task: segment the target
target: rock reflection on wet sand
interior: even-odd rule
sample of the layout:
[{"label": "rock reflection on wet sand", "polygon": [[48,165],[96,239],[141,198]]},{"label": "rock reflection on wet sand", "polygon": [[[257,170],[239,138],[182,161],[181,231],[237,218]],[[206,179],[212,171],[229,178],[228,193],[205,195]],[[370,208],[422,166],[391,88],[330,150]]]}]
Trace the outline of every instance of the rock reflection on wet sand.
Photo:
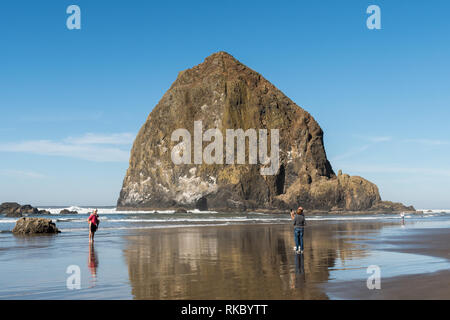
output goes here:
[{"label": "rock reflection on wet sand", "polygon": [[337,258],[343,261],[350,258],[364,257],[366,253],[364,246],[348,240],[356,240],[378,230],[387,224],[369,223],[316,224],[311,221],[305,232],[305,252],[303,256],[295,254],[292,227],[288,225],[250,225],[215,227],[200,227],[144,231],[131,236],[127,236],[124,253],[128,269],[132,294],[135,299],[324,299],[328,298],[319,285],[329,280],[329,269],[333,267]]}]

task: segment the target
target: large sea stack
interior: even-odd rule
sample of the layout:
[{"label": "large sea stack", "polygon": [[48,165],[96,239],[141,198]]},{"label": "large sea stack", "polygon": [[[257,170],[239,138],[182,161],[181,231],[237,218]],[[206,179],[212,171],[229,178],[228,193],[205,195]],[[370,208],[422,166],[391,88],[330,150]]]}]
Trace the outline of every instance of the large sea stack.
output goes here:
[{"label": "large sea stack", "polygon": [[[261,75],[244,65],[225,52],[218,52],[206,58],[204,62],[190,69],[180,72],[178,77],[153,110],[137,136],[132,149],[128,168],[117,205],[121,209],[149,210],[175,208],[197,208],[213,210],[283,210],[301,205],[306,209],[343,211],[392,210],[415,210],[401,205],[382,202],[376,185],[360,177],[341,174],[336,175],[326,155],[323,142],[323,131],[311,115],[297,105]],[[202,121],[202,131],[218,128],[223,136],[225,146],[226,129],[268,129],[279,129],[279,167],[275,175],[261,175],[260,170],[263,164],[248,164],[249,146],[245,148],[246,164],[175,164],[171,157],[172,148],[180,143],[170,139],[176,129],[186,128],[194,138],[194,121]],[[203,149],[212,142],[203,142]],[[194,142],[191,146],[193,156]],[[270,149],[270,137],[267,145]]]}]

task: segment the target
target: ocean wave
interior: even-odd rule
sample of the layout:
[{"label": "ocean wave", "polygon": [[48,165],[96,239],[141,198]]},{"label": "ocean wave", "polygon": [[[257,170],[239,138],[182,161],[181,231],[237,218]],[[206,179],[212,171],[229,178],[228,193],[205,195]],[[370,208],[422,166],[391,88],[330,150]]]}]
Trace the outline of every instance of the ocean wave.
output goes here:
[{"label": "ocean wave", "polygon": [[85,219],[69,218],[56,218],[55,221],[58,222],[83,222],[87,221]]},{"label": "ocean wave", "polygon": [[[210,223],[219,222],[287,222],[292,220],[287,217],[222,217],[216,217],[194,218],[189,217],[169,218],[156,218],[152,217],[147,219],[143,218],[133,218],[113,219],[100,218],[100,222],[111,223],[162,223],[167,224],[184,222],[187,223],[206,222]],[[377,217],[373,216],[369,217],[330,217],[316,216],[314,217],[306,217],[306,221],[354,221],[377,220],[401,220],[400,216],[383,217],[379,216]],[[69,222],[79,223],[86,222],[85,219],[74,219]],[[407,215],[404,219],[410,219],[414,217]]]},{"label": "ocean wave", "polygon": [[[109,222],[150,222],[173,221],[191,221],[195,222],[202,221],[238,221],[261,220],[278,220],[287,221],[291,220],[289,215],[285,215],[261,213],[251,213],[231,215],[224,216],[224,215],[220,213],[203,216],[195,214],[191,215],[166,216],[155,213],[147,212],[144,215],[137,212],[127,212],[127,214],[122,214],[123,218],[119,217],[115,218],[113,214],[104,213],[103,215],[100,215],[100,221]],[[340,216],[336,215],[322,215],[306,216],[306,220],[319,221],[350,220],[354,221],[361,220],[378,220],[401,219],[401,215],[396,214],[386,215],[379,214],[381,215],[344,215]],[[86,217],[78,217],[75,215],[70,216],[60,215],[57,217],[52,218],[58,222],[86,222]],[[440,214],[434,213],[429,213],[427,214],[419,214],[415,215],[407,214],[403,217],[408,218],[429,218],[441,215]],[[14,218],[0,217],[0,223],[15,223],[18,218]]]},{"label": "ocean wave", "polygon": [[205,210],[207,211],[203,211],[196,209],[191,209],[193,210],[188,210],[187,209],[188,213],[200,214],[204,214],[219,213],[216,211],[211,211]]},{"label": "ocean wave", "polygon": [[[209,223],[218,222],[276,222],[281,221],[286,222],[291,221],[291,217],[276,215],[272,216],[268,215],[248,216],[240,216],[222,217],[215,215],[216,216],[192,217],[157,217],[155,214],[150,217],[134,216],[119,218],[100,216],[100,221],[108,224],[113,223],[162,223],[167,224],[180,222],[191,223],[205,222]],[[306,216],[306,221],[356,221],[379,220],[397,220],[401,219],[401,215],[386,216],[378,215],[376,216]],[[54,219],[55,222],[64,223],[86,223],[86,219],[77,217],[59,217]],[[431,214],[429,215],[417,216],[405,215],[405,219],[418,218],[431,218],[435,216]],[[18,219],[0,219],[0,223],[15,223]]]},{"label": "ocean wave", "polygon": [[450,214],[450,209],[418,209],[419,211],[423,211],[423,213],[427,215],[432,214],[439,214],[441,213],[446,214]]},{"label": "ocean wave", "polygon": [[40,207],[37,209],[42,210],[46,210],[50,212],[52,214],[60,214],[61,210],[77,211],[79,215],[80,214],[87,214],[91,213],[96,209],[98,209],[99,214],[103,213],[103,214],[126,213],[124,212],[118,212],[117,213],[116,208],[105,208],[85,207],[73,206],[69,206],[67,207]]},{"label": "ocean wave", "polygon": [[[65,209],[72,211],[76,211],[80,214],[87,214],[92,213],[96,208],[99,214],[135,214],[172,214],[176,213],[175,210],[163,210],[141,211],[138,210],[134,211],[127,211],[119,210],[115,207],[96,207],[92,206],[84,207],[73,205],[72,206],[62,207],[40,207],[39,210],[46,210],[53,214],[59,214],[59,212]],[[419,211],[423,211],[424,215],[431,214],[438,214],[442,213],[446,214],[450,214],[450,209],[419,209]],[[220,212],[209,210],[202,211],[197,209],[193,209],[191,210],[187,210],[188,213],[195,214],[221,214]],[[270,213],[258,212],[249,212],[246,214],[257,215],[270,215]],[[348,216],[353,219],[359,216]]]},{"label": "ocean wave", "polygon": [[15,222],[19,219],[0,219],[0,223],[17,223]]},{"label": "ocean wave", "polygon": [[[43,207],[37,208],[40,210],[46,210],[53,214],[59,214],[63,210],[76,211],[80,214],[88,214],[92,213],[96,208],[99,214],[159,214],[174,214],[176,210],[163,210],[141,211],[138,210],[134,211],[125,211],[117,210],[117,208],[88,207],[70,206],[68,207],[59,207],[57,208],[53,207],[47,208]],[[187,210],[188,213],[199,214],[210,214],[219,213],[216,211],[203,211],[196,209]]]}]

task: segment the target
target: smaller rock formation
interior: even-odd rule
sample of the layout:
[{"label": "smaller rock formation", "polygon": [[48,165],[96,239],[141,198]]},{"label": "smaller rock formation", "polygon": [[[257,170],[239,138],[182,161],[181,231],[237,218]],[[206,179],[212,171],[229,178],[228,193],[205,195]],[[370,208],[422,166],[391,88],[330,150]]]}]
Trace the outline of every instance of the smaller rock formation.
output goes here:
[{"label": "smaller rock formation", "polygon": [[12,211],[5,214],[5,217],[22,217],[23,215],[17,210],[13,211]]},{"label": "smaller rock formation", "polygon": [[60,232],[56,226],[51,219],[39,218],[27,218],[23,217],[18,220],[13,230],[12,229],[13,234],[56,234]]},{"label": "smaller rock formation", "polygon": [[28,205],[21,206],[19,210],[20,213],[23,214],[38,214],[39,212],[39,210],[38,209],[31,206],[32,205],[26,204]]},{"label": "smaller rock formation", "polygon": [[5,202],[0,205],[0,214],[4,214],[7,216],[9,216],[9,214],[14,214],[16,210],[16,209],[20,208],[20,204],[13,202]]},{"label": "smaller rock formation", "polygon": [[38,214],[50,214],[50,212],[46,210],[39,210],[36,208],[28,204],[23,206],[17,203],[13,202],[5,202],[0,205],[0,214],[5,214],[5,216],[10,217],[22,217],[23,215]]},{"label": "smaller rock formation", "polygon": [[416,209],[412,206],[406,206],[401,203],[397,203],[389,201],[382,201],[375,203],[370,210],[370,211],[374,211],[387,213],[390,212],[394,213],[403,212],[416,212]]},{"label": "smaller rock formation", "polygon": [[187,210],[184,208],[179,208],[175,210],[175,213],[187,213]]},{"label": "smaller rock formation", "polygon": [[76,211],[71,211],[67,209],[64,209],[60,211],[60,214],[78,214],[78,212]]}]

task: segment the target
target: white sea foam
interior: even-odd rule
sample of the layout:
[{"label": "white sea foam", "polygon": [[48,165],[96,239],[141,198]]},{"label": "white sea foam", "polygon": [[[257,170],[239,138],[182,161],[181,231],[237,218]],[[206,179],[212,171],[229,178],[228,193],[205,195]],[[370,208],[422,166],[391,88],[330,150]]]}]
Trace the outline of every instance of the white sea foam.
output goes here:
[{"label": "white sea foam", "polygon": [[190,213],[208,214],[209,213],[219,213],[216,211],[211,211],[205,210],[207,211],[203,211],[196,209],[192,209],[194,210],[186,210]]},{"label": "white sea foam", "polygon": [[49,207],[51,208],[40,207],[39,210],[46,210],[50,212],[52,214],[59,214],[60,212],[61,211],[65,209],[71,211],[77,211],[79,215],[80,214],[88,214],[92,213],[95,209],[97,209],[99,214],[124,214],[131,213],[128,211],[117,211],[116,208],[104,208],[98,207],[100,208],[92,207],[84,207],[74,206],[70,206],[68,207],[57,207],[59,208]]},{"label": "white sea foam", "polygon": [[[175,210],[163,210],[143,211],[135,210],[131,211],[117,210],[117,208],[88,207],[70,206],[69,207],[47,208],[43,207],[37,209],[42,210],[46,210],[53,214],[58,214],[65,209],[71,211],[76,211],[80,214],[88,214],[92,213],[96,208],[99,214],[147,214],[156,213],[167,214],[171,214],[175,213]],[[197,209],[193,209],[191,210],[187,210],[188,213],[204,214],[219,213],[216,211],[201,211]]]},{"label": "white sea foam", "polygon": [[439,213],[448,213],[446,214],[450,213],[450,209],[419,209],[417,210],[422,211],[425,213],[423,214]]},{"label": "white sea foam", "polygon": [[[59,214],[59,212],[65,209],[72,211],[76,211],[80,214],[88,214],[94,211],[94,209],[98,209],[98,214],[153,214],[157,213],[164,214],[174,214],[176,210],[164,210],[142,211],[137,210],[129,211],[117,210],[117,208],[113,207],[106,208],[102,207],[82,207],[73,205],[75,206],[51,208],[40,207],[39,210],[46,210],[53,214]],[[364,216],[353,215],[349,215],[344,217],[337,217],[340,219],[350,220],[365,219],[380,219],[378,218],[386,219],[388,215]],[[423,211],[424,215],[437,214],[443,213],[450,214],[450,209],[419,209],[419,211]],[[219,212],[211,210],[201,211],[197,209],[193,209],[191,210],[187,210],[188,213],[197,214],[218,214]],[[271,214],[260,212],[249,212],[246,214],[257,215],[269,215]],[[316,217],[325,220],[330,219],[334,219],[325,215]],[[305,216],[310,219],[312,217],[307,216]]]},{"label": "white sea foam", "polygon": [[[287,222],[291,221],[290,217],[276,216],[272,216],[260,217],[262,216],[252,217],[245,216],[223,217],[212,216],[208,217],[173,217],[159,218],[154,216],[147,218],[135,217],[114,219],[114,218],[101,217],[100,221],[107,223],[160,223],[168,225],[169,224],[185,222],[183,223],[212,223],[235,222]],[[401,216],[368,216],[364,217],[360,216],[331,217],[325,216],[311,216],[306,218],[307,221],[360,221],[383,220],[400,220]],[[72,219],[63,218],[55,220],[58,222],[64,222],[83,223],[87,221],[84,219]],[[410,219],[415,217],[406,214],[405,219]],[[430,218],[435,215],[429,215],[428,216],[424,216],[421,218]]]},{"label": "white sea foam", "polygon": [[83,219],[69,218],[59,218],[55,219],[56,221],[57,222],[84,222],[87,220]]},{"label": "white sea foam", "polygon": [[1,218],[0,223],[17,223],[15,222],[19,219],[2,219]]}]

